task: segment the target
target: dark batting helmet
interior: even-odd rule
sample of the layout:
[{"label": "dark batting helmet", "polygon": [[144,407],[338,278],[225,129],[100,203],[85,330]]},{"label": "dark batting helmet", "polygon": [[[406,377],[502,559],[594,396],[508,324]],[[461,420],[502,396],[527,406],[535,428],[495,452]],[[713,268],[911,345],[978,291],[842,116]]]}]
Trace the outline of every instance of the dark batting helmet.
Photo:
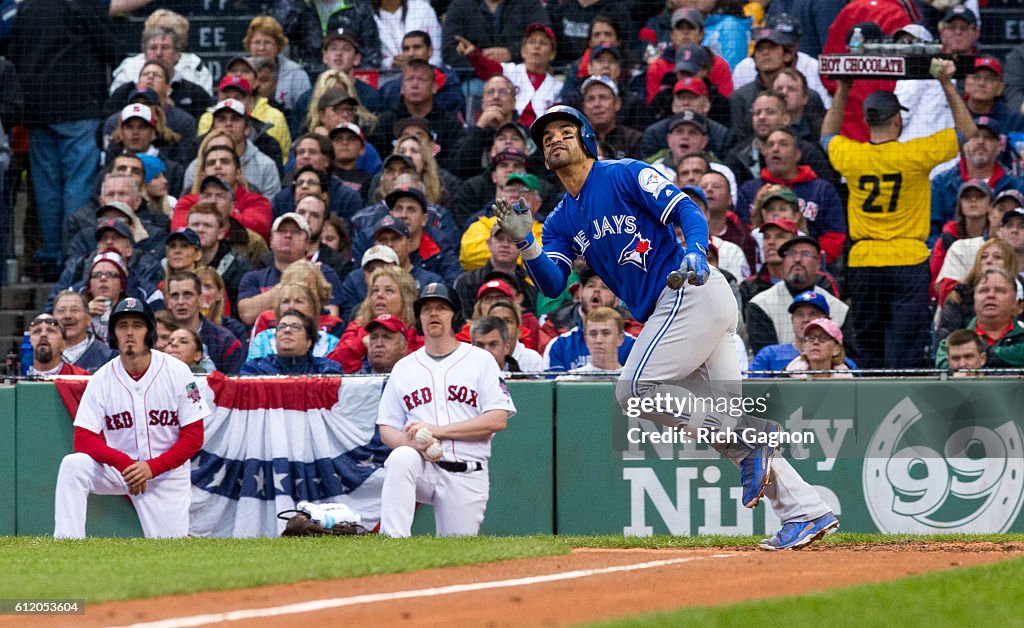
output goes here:
[{"label": "dark batting helmet", "polygon": [[557,120],[567,120],[579,126],[581,143],[585,152],[594,159],[598,159],[598,153],[596,132],[587,118],[577,109],[563,105],[555,105],[549,109],[531,125],[531,135],[535,145],[543,151],[543,144],[542,139],[544,130],[548,123]]},{"label": "dark batting helmet", "polygon": [[422,288],[414,304],[415,325],[418,334],[423,335],[424,332],[420,320],[420,315],[423,304],[428,300],[435,299],[443,301],[453,309],[454,313],[452,324],[453,332],[458,333],[464,325],[460,300],[456,292],[444,284],[435,282],[428,284]]},{"label": "dark batting helmet", "polygon": [[115,329],[118,319],[130,314],[137,314],[145,320],[147,331],[144,341],[147,347],[151,349],[155,346],[157,335],[153,311],[145,301],[134,297],[128,297],[119,302],[114,308],[109,318],[108,327],[108,344],[111,349],[118,350],[118,344]]}]

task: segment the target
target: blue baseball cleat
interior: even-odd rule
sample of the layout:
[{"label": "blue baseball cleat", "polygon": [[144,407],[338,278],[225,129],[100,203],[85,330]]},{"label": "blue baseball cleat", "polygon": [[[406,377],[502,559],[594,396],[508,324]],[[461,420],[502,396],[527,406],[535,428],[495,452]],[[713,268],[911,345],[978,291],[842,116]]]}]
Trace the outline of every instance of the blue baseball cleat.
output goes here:
[{"label": "blue baseball cleat", "polygon": [[835,531],[839,526],[839,522],[832,512],[828,513],[810,521],[793,521],[785,523],[772,539],[764,539],[759,542],[759,549],[771,551],[790,549],[799,549]]},{"label": "blue baseball cleat", "polygon": [[[748,508],[754,508],[759,502],[770,480],[771,460],[777,448],[766,444],[758,447],[740,462],[741,483],[743,490],[742,501],[744,506]],[[773,434],[781,431],[781,427],[774,422],[770,422],[767,434]]]}]

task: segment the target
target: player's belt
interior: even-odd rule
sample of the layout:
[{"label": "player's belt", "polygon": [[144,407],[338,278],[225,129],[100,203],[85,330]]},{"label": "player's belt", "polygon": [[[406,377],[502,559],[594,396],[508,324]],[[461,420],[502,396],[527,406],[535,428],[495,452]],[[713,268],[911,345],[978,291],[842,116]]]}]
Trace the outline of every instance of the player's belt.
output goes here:
[{"label": "player's belt", "polygon": [[441,461],[437,462],[438,466],[446,471],[459,473],[466,472],[478,471],[483,469],[483,465],[480,461],[464,462],[454,462],[441,460]]}]

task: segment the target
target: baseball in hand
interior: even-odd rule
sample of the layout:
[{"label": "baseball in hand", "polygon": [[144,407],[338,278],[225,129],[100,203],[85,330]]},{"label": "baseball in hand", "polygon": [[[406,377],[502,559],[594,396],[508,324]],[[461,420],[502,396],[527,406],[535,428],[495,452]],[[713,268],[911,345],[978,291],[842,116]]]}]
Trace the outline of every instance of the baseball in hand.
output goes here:
[{"label": "baseball in hand", "polygon": [[440,440],[434,439],[431,445],[427,449],[425,453],[427,458],[431,461],[435,462],[441,459],[443,452],[442,446]]},{"label": "baseball in hand", "polygon": [[415,439],[418,445],[426,445],[431,442],[435,440],[430,430],[426,427],[422,427],[417,430],[415,434]]}]

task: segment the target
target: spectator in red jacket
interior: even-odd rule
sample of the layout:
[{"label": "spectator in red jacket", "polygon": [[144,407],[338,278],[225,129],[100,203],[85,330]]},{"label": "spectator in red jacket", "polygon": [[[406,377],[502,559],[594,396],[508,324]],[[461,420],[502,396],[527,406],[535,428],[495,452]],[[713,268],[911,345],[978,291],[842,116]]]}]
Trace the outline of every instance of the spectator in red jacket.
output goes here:
[{"label": "spectator in red jacket", "polygon": [[[664,86],[663,81],[666,74],[683,71],[701,78],[707,77],[722,96],[729,97],[733,91],[733,86],[730,67],[724,59],[700,45],[704,37],[704,16],[700,11],[694,8],[685,7],[676,9],[671,16],[670,46],[661,57],[648,66],[646,79],[647,99],[649,103]],[[676,76],[666,85],[671,86],[676,82]],[[693,67],[686,66],[692,62],[697,64]],[[693,46],[699,46],[702,50],[696,50]]]},{"label": "spectator in red jacket", "polygon": [[181,197],[175,207],[171,222],[172,230],[186,226],[188,211],[196,202],[212,202],[223,212],[226,218],[232,217],[237,219],[243,226],[254,231],[268,241],[270,234],[272,212],[269,200],[261,194],[249,191],[242,173],[241,165],[238,155],[230,147],[218,145],[207,146],[201,162],[202,176],[197,177],[198,185],[193,187],[193,192]]},{"label": "spectator in red jacket", "polygon": [[385,314],[400,318],[407,329],[407,352],[411,353],[422,346],[424,340],[414,330],[413,303],[416,297],[416,285],[410,274],[396,266],[385,265],[373,272],[368,281],[368,296],[358,308],[354,319],[345,330],[339,343],[326,358],[340,362],[346,374],[359,371],[367,354],[367,327],[370,322]]}]

